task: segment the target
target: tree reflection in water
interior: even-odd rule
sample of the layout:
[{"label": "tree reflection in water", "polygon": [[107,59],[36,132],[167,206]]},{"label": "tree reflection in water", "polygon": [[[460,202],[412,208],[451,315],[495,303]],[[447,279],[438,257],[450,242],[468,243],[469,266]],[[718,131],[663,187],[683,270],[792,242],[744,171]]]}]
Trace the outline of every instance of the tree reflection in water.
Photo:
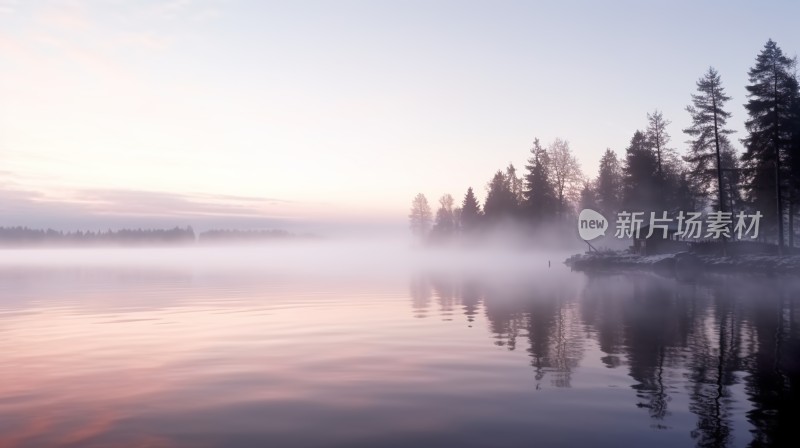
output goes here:
[{"label": "tree reflection in water", "polygon": [[645,274],[587,276],[582,285],[556,276],[548,279],[488,278],[473,274],[426,274],[415,277],[411,285],[415,316],[422,317],[434,312],[430,297],[435,297],[441,318],[451,319],[459,305],[469,326],[483,313],[496,345],[515,351],[524,343],[538,386],[543,380],[556,387],[571,387],[571,379],[586,354],[586,343],[596,344],[602,354],[600,361],[609,369],[625,368],[633,382],[633,404],[650,414],[653,429],[669,429],[673,397],[682,393],[688,394],[688,409],[697,420],[691,435],[700,447],[725,447],[733,444],[732,413],[745,409],[748,422],[752,425],[750,446],[777,446],[789,441],[797,429],[794,405],[800,402],[800,341],[799,282],[711,277],[692,284]]}]

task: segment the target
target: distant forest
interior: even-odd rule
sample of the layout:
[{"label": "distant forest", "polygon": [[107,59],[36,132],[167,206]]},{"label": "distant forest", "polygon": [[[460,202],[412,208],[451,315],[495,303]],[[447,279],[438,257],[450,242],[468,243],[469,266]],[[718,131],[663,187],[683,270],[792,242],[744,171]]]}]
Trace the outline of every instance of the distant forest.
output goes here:
[{"label": "distant forest", "polygon": [[284,230],[276,229],[271,230],[210,230],[199,234],[198,241],[203,242],[228,241],[272,240],[277,239],[316,239],[320,237],[309,233],[299,234],[292,233]]},{"label": "distant forest", "polygon": [[[435,216],[425,195],[420,193],[413,199],[409,219],[412,233],[426,243],[474,237],[502,222],[515,222],[533,229],[549,225],[571,235],[579,209],[590,208],[602,212],[611,222],[619,211],[668,212],[672,218],[680,211],[762,212],[760,233],[762,241],[795,247],[795,219],[800,201],[800,96],[796,58],[787,57],[774,41],[769,39],[748,72],[746,134],[737,140],[727,125],[731,116],[726,107],[731,98],[725,93],[720,74],[712,67],[697,80],[695,92],[690,95],[686,111],[691,118],[691,125],[682,131],[687,140],[682,154],[675,148],[667,128],[671,122],[658,110],[647,114],[646,128],[634,131],[621,161],[614,150],[606,149],[600,161],[597,178],[585,177],[568,141],[558,138],[546,146],[534,139],[524,173],[519,174],[513,164],[496,172],[487,185],[484,203],[480,204],[473,189],[469,187],[459,207],[449,193],[441,197]],[[736,141],[742,145],[743,151],[737,152]]]},{"label": "distant forest", "polygon": [[82,231],[66,232],[49,229],[45,230],[22,227],[0,227],[0,246],[61,245],[144,245],[185,244],[238,241],[250,241],[307,238],[315,237],[309,234],[298,235],[284,230],[210,230],[196,234],[192,227],[183,228],[177,227],[170,229],[128,229],[101,231]]}]

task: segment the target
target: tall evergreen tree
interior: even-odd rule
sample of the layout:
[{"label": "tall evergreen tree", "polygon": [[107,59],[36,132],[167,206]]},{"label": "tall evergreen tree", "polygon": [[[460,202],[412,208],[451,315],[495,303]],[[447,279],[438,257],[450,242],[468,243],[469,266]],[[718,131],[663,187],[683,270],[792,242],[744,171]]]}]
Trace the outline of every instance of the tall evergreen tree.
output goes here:
[{"label": "tall evergreen tree", "polygon": [[585,181],[581,190],[580,195],[579,205],[579,209],[592,209],[596,211],[598,203],[597,198],[598,198],[596,189],[592,182]]},{"label": "tall evergreen tree", "polygon": [[647,212],[656,210],[656,198],[658,194],[657,171],[657,158],[655,154],[650,148],[645,134],[641,131],[636,130],[626,151],[626,158],[623,170],[623,208],[628,211],[640,211]]},{"label": "tall evergreen tree", "polygon": [[[789,190],[790,194],[789,207],[789,241],[790,247],[794,247],[794,234],[795,213],[797,201],[800,200],[800,92],[797,92],[791,114],[793,118],[793,122],[791,126],[790,149],[787,159],[787,163],[789,172]],[[800,90],[800,75],[795,70],[795,83]]]},{"label": "tall evergreen tree", "polygon": [[518,177],[516,169],[513,164],[509,164],[507,168],[505,173],[509,186],[517,201],[517,205],[521,205],[523,201],[524,184],[524,180],[520,177]]},{"label": "tall evergreen tree", "polygon": [[532,222],[537,223],[542,223],[554,215],[556,206],[555,191],[549,176],[549,157],[547,152],[540,144],[539,139],[535,139],[531,151],[531,155],[526,166],[525,183],[523,209]]},{"label": "tall evergreen tree", "polygon": [[461,215],[462,209],[459,207],[454,207],[453,209],[454,231],[455,232],[460,232],[461,230]]},{"label": "tall evergreen tree", "polygon": [[512,191],[507,178],[502,170],[498,170],[489,183],[487,187],[488,191],[484,207],[484,214],[488,222],[496,222],[503,219],[512,217],[517,214],[518,208],[515,195]]},{"label": "tall evergreen tree", "polygon": [[797,122],[798,92],[798,83],[794,73],[795,59],[786,57],[776,43],[770,39],[756,59],[755,65],[749,70],[748,101],[745,106],[750,116],[745,125],[749,135],[743,140],[746,150],[743,157],[749,177],[748,195],[754,206],[767,216],[773,215],[779,252],[783,252],[784,238],[783,224],[784,204],[783,200],[785,175],[784,161],[790,161],[795,138],[791,133]]},{"label": "tall evergreen tree", "polygon": [[473,189],[469,187],[462,203],[460,217],[461,228],[466,232],[472,231],[478,228],[479,226],[482,214],[480,206],[474,194]]},{"label": "tall evergreen tree", "polygon": [[666,127],[672,122],[663,117],[660,111],[656,110],[652,113],[647,113],[648,126],[645,132],[648,144],[656,157],[656,183],[660,193],[656,196],[654,206],[661,210],[673,212],[680,208],[678,204],[678,200],[681,179],[682,163],[675,149],[669,146],[671,138]]},{"label": "tall evergreen tree", "polygon": [[724,192],[722,179],[723,173],[721,164],[722,156],[722,147],[728,143],[727,135],[734,132],[725,128],[726,121],[730,117],[730,113],[724,110],[725,103],[730,99],[725,93],[721,83],[720,76],[714,68],[710,67],[704,76],[697,81],[697,94],[692,94],[692,104],[686,108],[692,119],[692,125],[683,131],[690,136],[688,154],[685,159],[689,163],[695,190],[705,199],[709,198],[712,192],[716,193],[717,203],[722,212],[725,208]]},{"label": "tall evergreen tree", "polygon": [[655,110],[652,114],[647,113],[648,125],[646,130],[646,134],[648,142],[655,152],[657,159],[657,172],[660,177],[664,175],[664,166],[669,158],[669,153],[674,153],[674,149],[668,148],[670,137],[666,128],[672,122],[664,119],[662,114],[659,110]]},{"label": "tall evergreen tree", "polygon": [[[741,169],[738,156],[734,148],[727,142],[722,147],[721,154],[722,178],[723,182],[724,196],[727,202],[726,207],[727,210],[735,213],[741,209],[743,204],[742,197],[742,188]],[[715,208],[720,209],[719,205],[715,205]]]},{"label": "tall evergreen tree", "polygon": [[699,200],[701,196],[695,189],[695,184],[692,180],[691,173],[688,169],[682,169],[676,173],[676,180],[677,186],[675,194],[675,210],[680,211],[695,211],[701,209],[702,207]]},{"label": "tall evergreen tree", "polygon": [[596,190],[598,207],[605,216],[611,216],[620,210],[622,194],[622,172],[621,167],[615,152],[607,148],[601,159],[596,182]]}]

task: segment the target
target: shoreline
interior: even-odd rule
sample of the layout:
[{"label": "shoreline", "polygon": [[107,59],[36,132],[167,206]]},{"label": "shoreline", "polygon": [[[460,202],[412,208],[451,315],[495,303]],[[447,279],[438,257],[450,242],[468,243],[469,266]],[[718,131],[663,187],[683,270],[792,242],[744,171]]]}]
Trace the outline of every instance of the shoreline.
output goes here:
[{"label": "shoreline", "polygon": [[740,255],[728,256],[696,255],[688,252],[643,256],[621,251],[617,252],[589,252],[570,256],[563,263],[573,270],[588,273],[624,271],[648,271],[680,277],[692,277],[706,273],[772,275],[780,275],[800,277],[800,255],[777,256],[773,255]]}]

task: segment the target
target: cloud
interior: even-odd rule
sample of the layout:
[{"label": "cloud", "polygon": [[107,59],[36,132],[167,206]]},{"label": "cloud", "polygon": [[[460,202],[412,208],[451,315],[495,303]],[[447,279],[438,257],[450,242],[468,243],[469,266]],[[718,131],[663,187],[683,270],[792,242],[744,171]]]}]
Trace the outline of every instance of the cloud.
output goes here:
[{"label": "cloud", "polygon": [[273,227],[294,222],[287,214],[285,208],[295,202],[272,198],[258,198],[230,195],[198,194],[185,194],[117,189],[84,189],[47,192],[20,188],[7,182],[0,184],[0,226],[20,225],[36,227],[71,228],[162,226],[187,225],[237,227]]},{"label": "cloud", "polygon": [[256,198],[240,196],[203,194],[183,194],[130,190],[106,189],[90,189],[73,192],[75,202],[80,204],[93,213],[99,215],[110,214],[134,216],[186,216],[190,217],[211,216],[263,217],[275,212],[275,205],[291,204],[290,201],[271,198]]},{"label": "cloud", "polygon": [[212,229],[281,229],[301,233],[308,232],[328,236],[382,234],[388,231],[406,231],[405,222],[358,216],[320,214],[319,207],[325,204],[292,201],[272,198],[217,194],[186,194],[120,189],[79,189],[55,191],[43,191],[23,187],[15,181],[13,173],[7,176],[0,172],[0,227],[25,226],[36,228],[51,228],[59,230],[98,230],[128,228],[168,228],[192,225],[197,232]]}]

